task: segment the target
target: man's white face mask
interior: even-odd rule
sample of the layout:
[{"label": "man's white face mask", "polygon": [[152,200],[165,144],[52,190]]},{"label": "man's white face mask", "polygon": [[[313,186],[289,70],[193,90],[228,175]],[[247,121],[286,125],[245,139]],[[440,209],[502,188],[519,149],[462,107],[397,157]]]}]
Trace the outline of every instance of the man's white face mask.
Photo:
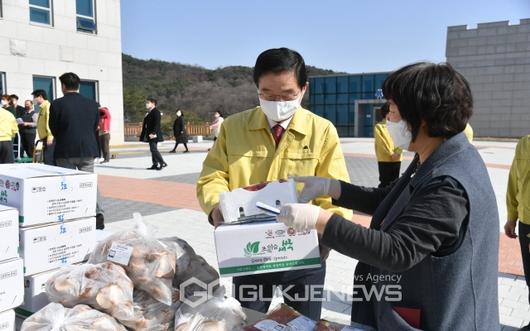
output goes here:
[{"label": "man's white face mask", "polygon": [[409,147],[412,140],[412,134],[408,127],[406,122],[402,120],[398,122],[387,121],[386,125],[390,135],[394,143],[395,147],[408,150]]},{"label": "man's white face mask", "polygon": [[281,122],[286,120],[293,116],[293,115],[300,105],[301,101],[301,97],[290,101],[270,101],[259,98],[260,102],[260,106],[266,117],[275,122]]}]

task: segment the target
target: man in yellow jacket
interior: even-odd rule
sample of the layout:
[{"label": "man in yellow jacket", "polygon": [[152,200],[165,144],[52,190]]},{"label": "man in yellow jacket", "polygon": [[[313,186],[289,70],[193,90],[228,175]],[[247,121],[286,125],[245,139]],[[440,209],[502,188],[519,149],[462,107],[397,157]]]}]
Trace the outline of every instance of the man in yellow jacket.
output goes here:
[{"label": "man in yellow jacket", "polygon": [[0,107],[0,163],[14,163],[13,139],[18,132],[18,125],[14,115],[10,111]]},{"label": "man in yellow jacket", "polygon": [[401,149],[395,147],[386,125],[387,118],[389,115],[389,107],[388,103],[385,103],[380,110],[382,118],[380,122],[375,125],[374,132],[376,157],[378,162],[380,187],[386,187],[399,177],[402,158],[402,153]]},{"label": "man in yellow jacket", "polygon": [[[515,230],[517,222],[519,223],[518,235],[522,254],[524,271],[527,285],[530,289],[530,192],[530,134],[520,139],[517,145],[514,159],[510,169],[506,199],[508,218],[504,228],[506,236],[510,238],[518,238]],[[522,329],[523,330],[530,330],[530,324]],[[530,302],[530,294],[529,296],[529,304]]]},{"label": "man in yellow jacket", "polygon": [[36,90],[32,92],[34,99],[34,103],[40,106],[37,123],[37,131],[39,139],[43,144],[43,160],[45,164],[51,165],[55,165],[54,154],[54,138],[52,134],[51,130],[49,126],[50,103],[47,99],[46,91],[42,90]]},{"label": "man in yellow jacket", "polygon": [[[260,106],[228,117],[221,126],[219,136],[204,162],[202,171],[197,184],[197,196],[202,208],[209,216],[210,224],[217,226],[224,222],[218,207],[220,193],[255,184],[280,179],[286,179],[291,176],[321,176],[344,180],[349,178],[336,129],[330,122],[302,108],[300,104],[308,85],[305,64],[299,53],[286,48],[268,50],[259,55],[254,68],[254,80],[258,88]],[[309,286],[323,287],[325,272],[325,260],[328,250],[323,255],[322,268],[270,273],[258,275],[235,277],[233,281],[235,296],[245,307],[264,312],[269,308],[274,286],[292,287],[287,292],[292,299],[296,296],[303,298],[319,298],[323,293],[309,293]],[[322,300],[291,300],[285,295],[285,302],[310,318],[316,320],[320,318]],[[332,206],[331,199],[322,197],[314,200],[315,204],[350,218],[348,211]],[[244,299],[258,293],[264,294],[260,298],[251,302]],[[244,292],[252,286],[254,292]]]}]

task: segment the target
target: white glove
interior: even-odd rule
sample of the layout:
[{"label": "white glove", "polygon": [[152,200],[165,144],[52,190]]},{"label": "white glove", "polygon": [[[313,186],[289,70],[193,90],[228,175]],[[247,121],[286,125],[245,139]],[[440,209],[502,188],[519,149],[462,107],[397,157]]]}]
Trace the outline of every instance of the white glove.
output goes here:
[{"label": "white glove", "polygon": [[278,220],[286,225],[286,226],[291,227],[298,231],[310,230],[315,229],[316,225],[320,212],[320,207],[314,205],[308,204],[301,204],[298,203],[294,204],[286,204],[281,207],[280,213],[277,217]]},{"label": "white glove", "polygon": [[305,184],[301,192],[299,197],[299,201],[305,203],[315,199],[315,198],[323,196],[331,196],[332,198],[337,199],[340,197],[340,184],[338,180],[328,178],[311,176],[300,176],[291,178],[296,182]]}]

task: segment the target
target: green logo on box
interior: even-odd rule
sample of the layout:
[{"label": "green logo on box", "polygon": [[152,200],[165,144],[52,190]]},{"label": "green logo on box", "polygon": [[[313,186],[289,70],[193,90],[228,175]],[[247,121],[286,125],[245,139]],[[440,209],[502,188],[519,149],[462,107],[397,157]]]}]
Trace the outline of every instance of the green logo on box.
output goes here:
[{"label": "green logo on box", "polygon": [[254,242],[248,242],[244,250],[246,256],[249,256],[254,255],[259,253],[260,242],[258,241]]}]

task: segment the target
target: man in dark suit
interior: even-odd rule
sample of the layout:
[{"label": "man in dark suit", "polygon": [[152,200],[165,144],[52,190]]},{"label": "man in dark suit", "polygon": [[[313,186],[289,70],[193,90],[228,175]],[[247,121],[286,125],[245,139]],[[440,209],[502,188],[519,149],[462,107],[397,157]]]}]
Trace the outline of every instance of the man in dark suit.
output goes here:
[{"label": "man in dark suit", "polygon": [[161,129],[161,112],[156,107],[158,102],[153,98],[147,98],[145,104],[148,114],[144,117],[141,134],[140,135],[140,141],[147,142],[149,143],[150,150],[152,157],[152,166],[147,170],[160,170],[168,165],[167,164],[158,150],[157,143],[163,141],[163,135]]},{"label": "man in dark suit", "polygon": [[[60,76],[61,85],[64,96],[51,102],[50,113],[49,126],[55,139],[55,148],[54,157],[57,166],[89,172],[94,172],[94,160],[98,155],[97,130],[99,119],[99,104],[95,101],[87,98],[79,94],[80,79],[75,73],[69,72]],[[100,229],[104,229],[104,221],[103,212],[98,203],[96,209],[96,228]]]}]

